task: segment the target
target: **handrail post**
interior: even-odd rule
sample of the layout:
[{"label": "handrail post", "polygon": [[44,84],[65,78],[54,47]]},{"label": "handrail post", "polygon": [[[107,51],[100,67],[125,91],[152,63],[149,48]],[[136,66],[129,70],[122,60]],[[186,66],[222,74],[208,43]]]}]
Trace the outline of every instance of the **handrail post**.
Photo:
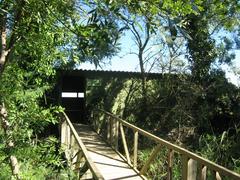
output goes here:
[{"label": "handrail post", "polygon": [[197,162],[195,160],[191,159],[189,159],[186,155],[182,155],[182,179],[185,180],[196,180],[197,178]]},{"label": "handrail post", "polygon": [[65,121],[64,120],[61,124],[61,144],[65,144],[66,142],[66,130],[67,122]]},{"label": "handrail post", "polygon": [[222,179],[219,173],[217,172],[215,173],[216,177],[216,180],[222,180]]},{"label": "handrail post", "polygon": [[73,146],[74,148],[75,142],[75,138],[73,134],[74,133],[71,133],[70,144],[71,149]]},{"label": "handrail post", "polygon": [[70,128],[68,124],[66,127],[67,134],[66,132],[67,136],[66,137],[67,141],[66,139],[67,143],[67,148],[69,151],[70,147]]},{"label": "handrail post", "polygon": [[188,157],[186,155],[182,154],[181,156],[183,157],[181,157],[182,161],[181,159],[182,163],[182,180],[189,180],[187,179],[188,177]]},{"label": "handrail post", "polygon": [[114,148],[117,152],[118,150],[118,146],[119,132],[119,122],[117,120],[113,120],[113,142]]},{"label": "handrail post", "polygon": [[167,180],[172,180],[173,170],[173,161],[174,151],[171,149],[169,149],[168,156],[168,169],[167,176]]},{"label": "handrail post", "polygon": [[205,166],[201,164],[199,164],[199,176],[198,180],[206,180],[207,178],[207,166]]},{"label": "handrail post", "polygon": [[134,130],[134,149],[133,154],[134,152],[133,159],[133,167],[136,168],[137,168],[137,157],[138,153],[137,155],[138,151],[138,131],[136,130]]},{"label": "handrail post", "polygon": [[110,144],[112,143],[110,143],[111,141],[111,128],[110,121],[111,121],[109,116],[105,117],[108,119],[106,120],[107,126],[107,139]]},{"label": "handrail post", "polygon": [[110,141],[109,141],[111,146],[113,146],[113,131],[114,133],[113,128],[113,123],[114,119],[113,121],[112,117],[109,117],[109,121],[110,129],[109,128],[110,132],[109,131],[110,135]]}]

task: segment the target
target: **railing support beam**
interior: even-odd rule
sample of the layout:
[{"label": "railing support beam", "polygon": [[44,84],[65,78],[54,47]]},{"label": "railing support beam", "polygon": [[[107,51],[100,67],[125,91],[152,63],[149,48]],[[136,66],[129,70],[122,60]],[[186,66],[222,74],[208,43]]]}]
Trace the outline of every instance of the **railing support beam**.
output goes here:
[{"label": "railing support beam", "polygon": [[120,124],[120,130],[123,144],[125,153],[127,160],[128,164],[131,164],[129,152],[128,147],[126,140],[126,139],[123,127],[121,123]]},{"label": "railing support beam", "polygon": [[160,150],[161,149],[161,145],[159,143],[157,146],[153,151],[145,164],[140,171],[140,174],[143,175],[145,174],[149,167],[152,161],[153,161]]}]

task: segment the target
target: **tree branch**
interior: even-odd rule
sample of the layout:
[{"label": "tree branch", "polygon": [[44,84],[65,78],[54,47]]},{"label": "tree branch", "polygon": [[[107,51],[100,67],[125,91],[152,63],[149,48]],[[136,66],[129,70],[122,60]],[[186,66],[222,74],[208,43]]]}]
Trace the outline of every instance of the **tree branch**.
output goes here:
[{"label": "tree branch", "polygon": [[130,28],[130,29],[133,34],[135,38],[138,43],[138,46],[141,47],[142,47],[142,43],[141,38],[138,32],[135,27],[134,23],[131,23],[131,27],[133,28]]},{"label": "tree branch", "polygon": [[150,23],[148,22],[146,22],[146,38],[144,43],[142,47],[143,51],[145,49],[150,39]]}]

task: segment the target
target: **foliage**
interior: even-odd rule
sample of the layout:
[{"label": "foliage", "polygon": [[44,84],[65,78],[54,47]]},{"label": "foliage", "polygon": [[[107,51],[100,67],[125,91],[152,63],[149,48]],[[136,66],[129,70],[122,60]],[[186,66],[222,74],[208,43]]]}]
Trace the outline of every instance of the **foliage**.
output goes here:
[{"label": "foliage", "polygon": [[[53,137],[50,137],[44,140],[35,140],[35,139],[30,142],[21,143],[21,145],[17,145],[13,152],[17,157],[20,162],[20,179],[43,179],[47,178],[54,179],[64,179],[64,176],[67,177],[69,176],[74,177],[73,172],[65,167],[62,166],[66,163],[62,155],[63,151],[59,150],[59,143],[57,139]],[[9,165],[5,158],[7,158],[6,153],[7,149],[3,146],[1,146],[0,149],[1,164],[0,165],[1,170],[0,179],[10,179],[11,170]],[[2,145],[3,144],[4,138],[2,135],[0,139]]]},{"label": "foliage", "polygon": [[[206,81],[207,91],[203,90],[201,85],[192,82],[190,75],[167,75],[163,76],[161,80],[147,80],[148,93],[147,104],[144,110],[146,111],[147,117],[145,121],[142,120],[142,115],[140,110],[141,106],[141,91],[139,87],[141,87],[141,80],[132,78],[131,80],[127,79],[115,80],[117,79],[106,78],[103,80],[99,79],[97,85],[90,89],[88,96],[89,104],[95,104],[94,107],[105,108],[109,111],[119,115],[124,119],[142,128],[159,136],[172,141],[190,149],[196,151],[200,151],[212,160],[225,166],[233,169],[233,158],[236,161],[239,157],[237,150],[238,141],[236,132],[239,132],[239,98],[238,100],[239,89],[232,84],[227,82],[222,71],[212,72],[211,77]],[[216,150],[219,139],[213,141],[213,137],[218,137],[225,131],[229,131],[229,135],[225,136],[223,146]],[[197,142],[201,135],[203,140],[206,134],[209,134],[210,140]],[[145,145],[142,149],[143,153],[149,145],[147,141],[139,143]],[[117,86],[115,82],[121,82]],[[223,156],[219,156],[220,150]],[[131,138],[131,133],[127,135]]]},{"label": "foliage", "polygon": [[[6,136],[2,129],[0,133],[0,142],[1,178],[8,178],[11,173],[8,158],[14,154],[19,160],[22,178],[42,178],[52,173],[51,178],[63,168],[64,162],[58,149],[58,142],[53,138],[43,139],[47,126],[58,123],[58,113],[64,109],[50,105],[46,96],[46,91],[51,91],[54,86],[57,68],[74,68],[82,62],[88,61],[98,66],[106,58],[110,58],[118,52],[119,47],[118,41],[123,32],[132,28],[140,49],[140,55],[142,56],[148,42],[149,35],[159,42],[158,48],[168,49],[167,53],[158,50],[155,60],[162,64],[169,61],[169,73],[180,66],[172,68],[172,57],[184,55],[187,47],[190,71],[181,71],[182,74],[169,74],[162,76],[162,80],[149,80],[145,76],[142,82],[137,79],[126,80],[114,78],[98,79],[99,86],[91,89],[89,103],[120,114],[124,118],[158,135],[167,135],[172,129],[177,128],[179,133],[182,127],[196,127],[198,135],[205,133],[212,134],[202,136],[199,146],[195,146],[202,154],[206,154],[214,160],[230,167],[239,167],[239,154],[233,149],[238,148],[239,124],[239,89],[227,81],[219,67],[213,68],[213,64],[230,63],[234,56],[231,51],[238,46],[238,37],[231,42],[227,36],[222,40],[215,39],[216,35],[222,32],[236,33],[238,29],[239,3],[231,0],[223,1],[214,0],[210,1],[195,0],[195,1],[168,0],[160,2],[156,0],[149,1],[123,0],[118,1],[100,0],[89,1],[61,0],[42,1],[30,0],[1,0],[0,5],[1,42],[0,77],[0,102],[5,104],[8,112],[7,118],[10,124],[10,133]],[[146,30],[147,39],[144,44],[141,34]],[[231,160],[222,157],[216,157],[216,152],[224,154]],[[141,85],[146,92],[143,99],[140,89]],[[14,142],[14,148],[8,148],[9,140]],[[142,72],[144,73],[144,58],[141,56]],[[71,172],[63,172],[66,176],[71,176]],[[157,167],[152,167],[152,172],[157,171]],[[207,147],[206,151],[200,151]],[[135,29],[139,30],[139,35]]]},{"label": "foliage", "polygon": [[[58,113],[64,111],[61,107],[49,105],[46,93],[54,88],[56,71],[57,68],[72,68],[81,62],[85,61],[89,61],[93,62],[97,65],[105,57],[110,57],[117,51],[116,46],[118,31],[117,27],[113,24],[107,16],[96,16],[89,11],[93,8],[92,5],[82,1],[43,1],[39,2],[34,0],[24,1],[26,0],[13,1],[5,0],[0,2],[1,34],[2,40],[1,44],[0,87],[0,102],[5,104],[8,114],[7,119],[9,123],[9,132],[7,135],[1,130],[1,167],[5,171],[1,172],[2,178],[9,178],[11,175],[11,170],[9,164],[9,157],[12,155],[16,156],[20,167],[20,178],[26,179],[57,178],[61,176],[60,173],[64,167],[63,155],[59,148],[59,142],[54,138],[47,138],[48,134],[54,134],[52,127],[47,133],[49,127],[56,125],[59,121]],[[70,178],[71,172],[66,168],[65,174]],[[9,142],[13,142],[14,146],[11,148],[8,146]]]},{"label": "foliage", "polygon": [[[154,162],[152,162],[146,175],[148,178],[155,179],[167,179],[167,171],[168,173],[167,165],[168,161],[167,160],[168,155],[168,151],[166,148],[162,148],[158,153],[158,154],[154,160]],[[174,155],[173,170],[173,179],[181,179],[181,158],[180,154],[175,153]],[[139,151],[138,156],[138,162],[139,162],[138,166],[141,170],[141,168],[147,160],[151,154],[153,150],[154,149],[147,147],[149,148],[145,148]]]},{"label": "foliage", "polygon": [[[237,144],[239,143],[237,139],[239,130],[239,88],[228,82],[220,65],[225,64],[230,65],[235,56],[233,50],[238,47],[238,38],[236,34],[239,24],[239,3],[236,1],[194,1],[195,4],[184,1],[165,1],[161,3],[154,1],[150,3],[141,1],[128,1],[124,3],[112,1],[105,1],[113,15],[124,24],[126,29],[132,31],[139,49],[143,51],[142,46],[150,33],[156,41],[160,39],[161,48],[167,47],[164,51],[168,50],[172,57],[186,55],[189,64],[189,68],[175,74],[165,75],[162,79],[157,81],[153,80],[146,82],[146,94],[147,98],[143,99],[140,92],[141,82],[136,79],[121,81],[122,90],[118,90],[118,95],[112,92],[110,80],[106,85],[103,81],[100,81],[98,89],[103,98],[98,97],[97,106],[105,107],[109,110],[115,112],[129,121],[134,123],[139,126],[158,135],[166,136],[176,129],[178,134],[173,140],[182,145],[187,146],[194,150],[201,151],[213,160],[233,169],[234,164],[238,164],[239,155],[234,150]],[[164,62],[171,62],[171,56],[166,56],[162,57],[161,51],[158,51],[156,58],[160,65]],[[182,130],[183,128],[197,129],[193,132],[192,137],[187,137],[184,142]],[[223,138],[225,143],[216,148],[213,144],[219,144],[220,140],[219,136],[226,131],[228,135]],[[107,94],[113,94],[117,96],[108,101]],[[200,135],[205,143],[197,141]],[[139,51],[137,54],[140,59],[143,53]],[[220,152],[226,156],[217,157]],[[161,38],[161,29],[165,34]],[[143,118],[143,112],[147,114],[146,118]],[[97,94],[97,88],[92,93]],[[116,87],[114,79],[112,85]],[[179,4],[185,5],[179,8]],[[235,38],[231,39],[232,33]]]},{"label": "foliage", "polygon": [[[225,131],[220,135],[214,135],[206,134],[201,136],[199,140],[199,145],[200,145],[199,149],[199,153],[203,156],[221,165],[229,168],[239,173],[239,165],[238,161],[239,157],[239,140],[236,140],[234,136],[230,135],[230,131]],[[239,136],[238,134],[237,137]]]}]

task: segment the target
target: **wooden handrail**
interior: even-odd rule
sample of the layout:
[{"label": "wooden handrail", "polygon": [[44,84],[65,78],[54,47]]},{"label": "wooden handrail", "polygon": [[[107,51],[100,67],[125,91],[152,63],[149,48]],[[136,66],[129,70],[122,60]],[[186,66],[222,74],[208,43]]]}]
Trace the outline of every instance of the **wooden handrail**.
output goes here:
[{"label": "wooden handrail", "polygon": [[78,134],[72,124],[67,115],[63,112],[63,115],[67,124],[75,139],[77,144],[81,150],[84,157],[89,168],[92,173],[94,179],[98,179],[102,180],[104,179],[102,175],[99,171],[97,167],[95,165],[93,161],[90,157],[88,152],[85,146],[82,141],[78,135]]},{"label": "wooden handrail", "polygon": [[[186,166],[183,162],[183,166],[188,169],[183,170],[183,179],[189,179],[187,174],[188,174],[189,161],[194,160],[201,164],[203,168],[202,169],[202,174],[201,172],[202,177],[207,175],[206,174],[206,168],[210,169],[216,172],[216,175],[219,179],[221,174],[222,175],[227,176],[231,178],[231,179],[238,180],[240,179],[240,174],[239,174],[228,169],[202,157],[183,148],[169,142],[150,133],[125,121],[115,115],[112,114],[104,110],[98,109],[95,110],[102,112],[106,115],[110,116],[112,119],[117,120],[120,124],[121,128],[121,124],[131,129],[135,132],[137,132],[155,141],[156,143],[166,147],[173,152],[170,153],[176,152],[182,155],[184,160],[186,161]],[[133,151],[136,152],[136,150]],[[136,164],[136,163],[137,162],[133,163]]]}]

